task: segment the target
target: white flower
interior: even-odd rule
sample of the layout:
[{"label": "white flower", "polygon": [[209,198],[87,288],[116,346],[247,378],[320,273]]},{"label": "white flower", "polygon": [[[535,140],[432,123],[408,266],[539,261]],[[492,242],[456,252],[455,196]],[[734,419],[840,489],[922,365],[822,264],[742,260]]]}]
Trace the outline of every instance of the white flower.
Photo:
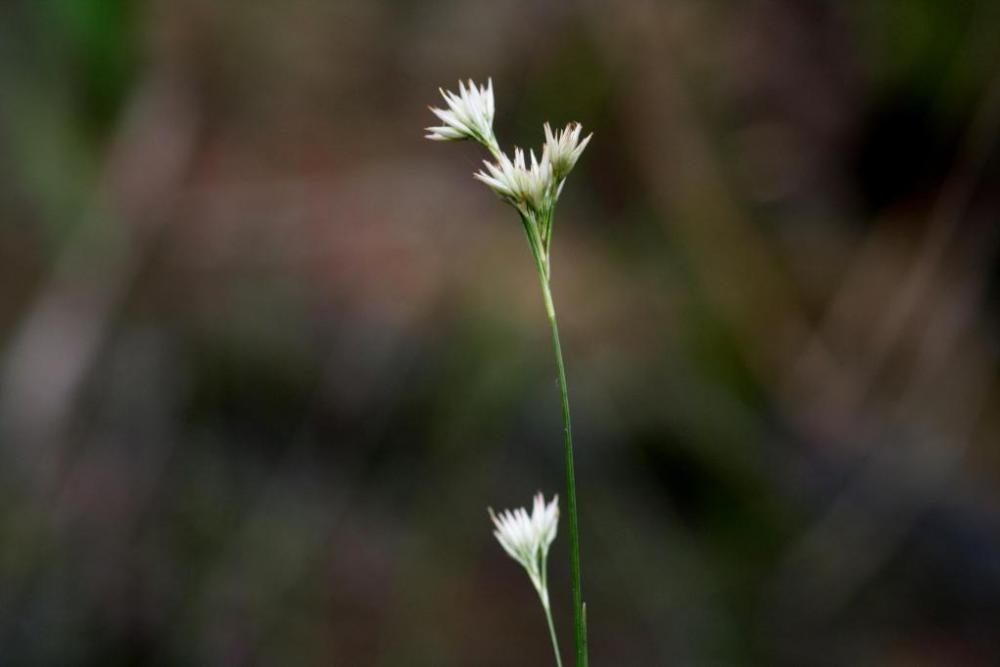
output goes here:
[{"label": "white flower", "polygon": [[459,81],[459,95],[439,89],[448,105],[448,109],[428,107],[444,123],[442,126],[428,127],[426,138],[433,140],[452,140],[473,139],[489,146],[496,144],[492,127],[495,112],[492,80],[488,79],[487,86],[478,86],[470,79],[467,87],[463,82]]},{"label": "white flower", "polygon": [[553,132],[549,124],[545,122],[544,129],[546,140],[543,153],[543,161],[546,157],[552,166],[553,171],[557,180],[563,179],[572,169],[593,135],[589,135],[580,142],[579,138],[583,127],[578,123],[569,123],[564,130]]},{"label": "white flower", "polygon": [[554,496],[551,502],[546,504],[543,495],[540,491],[535,495],[532,513],[529,515],[524,508],[503,511],[498,516],[489,508],[489,514],[496,528],[494,535],[506,552],[524,567],[541,598],[543,605],[548,606],[546,562],[549,549],[556,536],[559,516],[558,496]]},{"label": "white flower", "polygon": [[552,166],[544,154],[540,163],[532,150],[530,154],[531,166],[527,167],[523,150],[516,148],[513,162],[504,153],[499,152],[496,164],[485,161],[486,171],[481,170],[475,173],[474,177],[491,187],[498,194],[516,205],[526,204],[536,211],[542,211],[552,204],[551,198],[554,181]]}]

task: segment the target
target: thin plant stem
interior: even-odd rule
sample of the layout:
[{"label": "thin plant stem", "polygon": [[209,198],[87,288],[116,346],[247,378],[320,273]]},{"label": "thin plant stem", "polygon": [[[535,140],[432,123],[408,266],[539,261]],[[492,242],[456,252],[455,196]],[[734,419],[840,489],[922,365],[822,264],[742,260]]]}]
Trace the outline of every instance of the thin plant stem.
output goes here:
[{"label": "thin plant stem", "polygon": [[546,312],[551,326],[554,355],[557,369],[564,429],[564,450],[566,485],[566,497],[570,546],[570,565],[574,620],[575,667],[587,667],[586,641],[583,611],[580,556],[574,460],[568,390],[555,308],[551,292],[549,266],[547,258],[538,251],[533,243]]},{"label": "thin plant stem", "polygon": [[562,667],[562,663],[560,650],[556,632],[551,612],[550,605],[543,600],[543,608],[546,618],[555,657],[557,667]]},{"label": "thin plant stem", "polygon": [[491,137],[487,140],[483,140],[479,142],[488,149],[493,158],[499,160],[502,153],[497,143],[495,138]]}]

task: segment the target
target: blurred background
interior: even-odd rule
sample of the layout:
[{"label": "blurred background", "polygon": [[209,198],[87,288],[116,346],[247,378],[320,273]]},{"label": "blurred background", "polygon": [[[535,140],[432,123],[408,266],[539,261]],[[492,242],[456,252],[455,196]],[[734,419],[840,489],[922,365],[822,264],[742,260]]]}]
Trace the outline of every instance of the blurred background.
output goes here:
[{"label": "blurred background", "polygon": [[[477,146],[424,141],[438,87],[493,76],[501,145],[539,146],[542,122],[580,121],[596,134],[563,194],[552,261],[575,418],[584,574],[593,665],[1000,665],[1000,397],[996,383],[1000,316],[1000,5],[989,0],[496,2],[350,0],[5,0],[0,7],[0,663],[4,665],[161,665],[512,666],[552,664],[543,618],[526,577],[493,540],[485,509],[525,505],[535,490],[562,491],[560,420],[548,332],[531,257],[514,214],[471,176],[484,154]],[[565,530],[549,560],[563,648],[572,644]]]}]

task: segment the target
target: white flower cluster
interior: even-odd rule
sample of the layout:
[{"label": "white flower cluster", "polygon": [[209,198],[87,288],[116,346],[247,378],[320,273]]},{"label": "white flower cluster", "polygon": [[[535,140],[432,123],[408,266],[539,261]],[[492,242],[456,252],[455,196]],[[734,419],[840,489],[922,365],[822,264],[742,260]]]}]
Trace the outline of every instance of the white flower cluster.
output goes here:
[{"label": "white flower cluster", "polygon": [[486,86],[478,86],[470,79],[467,87],[463,82],[459,81],[459,95],[439,88],[442,96],[448,104],[448,109],[428,107],[445,125],[425,128],[428,132],[426,138],[439,141],[472,139],[488,145],[496,145],[492,127],[495,112],[492,82],[490,78]]},{"label": "white flower cluster", "polygon": [[489,514],[496,528],[494,535],[505,551],[525,568],[545,607],[549,605],[547,585],[546,563],[549,549],[556,536],[559,516],[558,496],[554,496],[551,502],[546,503],[543,495],[540,491],[534,497],[534,503],[531,515],[523,508],[503,511],[498,516],[489,508]]},{"label": "white flower cluster", "polygon": [[516,204],[522,202],[528,205],[534,210],[542,210],[550,196],[554,181],[552,166],[544,152],[542,162],[537,161],[534,151],[530,152],[531,167],[527,167],[523,150],[515,147],[513,162],[503,152],[499,153],[496,164],[484,160],[486,171],[481,170],[475,173],[473,177],[486,184],[502,197]]},{"label": "white flower cluster", "polygon": [[580,142],[580,135],[583,127],[578,123],[569,123],[564,130],[553,132],[549,124],[545,122],[544,129],[546,140],[544,155],[550,162],[556,179],[563,179],[572,169],[593,135],[589,135]]},{"label": "white flower cluster", "polygon": [[570,123],[564,130],[553,132],[547,122],[544,127],[547,141],[543,147],[541,161],[536,158],[534,151],[530,151],[530,167],[526,164],[523,150],[515,148],[513,161],[500,151],[495,163],[484,161],[485,169],[475,173],[475,178],[487,184],[499,195],[524,213],[529,211],[544,217],[550,214],[558,199],[567,176],[590,141],[592,134],[580,141],[582,126],[578,123]]},{"label": "white flower cluster", "polygon": [[569,123],[564,130],[553,131],[547,122],[544,126],[545,140],[540,161],[533,151],[529,151],[530,166],[526,160],[524,151],[516,147],[513,161],[500,149],[493,133],[494,105],[492,79],[484,86],[477,86],[470,80],[467,85],[459,82],[459,94],[441,90],[442,95],[448,104],[448,109],[430,109],[445,125],[428,128],[427,138],[435,140],[450,140],[473,139],[488,147],[496,162],[484,161],[485,169],[475,173],[475,177],[487,185],[524,215],[529,215],[540,224],[545,225],[560,195],[567,176],[590,141],[592,134],[581,139],[582,126],[578,123]]}]

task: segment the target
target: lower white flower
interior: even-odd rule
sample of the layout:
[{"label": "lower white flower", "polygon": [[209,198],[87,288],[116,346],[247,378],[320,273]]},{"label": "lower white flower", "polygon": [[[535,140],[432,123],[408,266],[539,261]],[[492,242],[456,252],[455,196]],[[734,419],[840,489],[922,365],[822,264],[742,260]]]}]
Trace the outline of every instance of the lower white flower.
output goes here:
[{"label": "lower white flower", "polygon": [[534,497],[534,503],[531,515],[523,508],[502,511],[498,516],[490,507],[488,511],[496,529],[493,534],[506,552],[524,567],[539,595],[545,608],[549,607],[549,600],[547,586],[547,555],[557,533],[559,515],[558,496],[554,496],[550,503],[545,502],[543,494],[539,492]]}]

